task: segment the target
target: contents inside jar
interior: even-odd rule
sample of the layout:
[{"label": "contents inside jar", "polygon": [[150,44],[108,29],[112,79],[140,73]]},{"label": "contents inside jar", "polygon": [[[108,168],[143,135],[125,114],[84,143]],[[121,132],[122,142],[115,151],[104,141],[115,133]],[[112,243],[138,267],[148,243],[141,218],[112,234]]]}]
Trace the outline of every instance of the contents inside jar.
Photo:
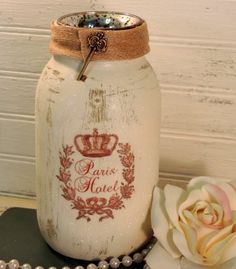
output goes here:
[{"label": "contents inside jar", "polygon": [[91,28],[114,29],[118,29],[122,30],[123,29],[132,28],[142,24],[143,20],[137,16],[129,14],[114,12],[92,11],[90,12],[83,12],[71,14],[62,17],[58,19],[58,23],[61,24],[74,27]]}]

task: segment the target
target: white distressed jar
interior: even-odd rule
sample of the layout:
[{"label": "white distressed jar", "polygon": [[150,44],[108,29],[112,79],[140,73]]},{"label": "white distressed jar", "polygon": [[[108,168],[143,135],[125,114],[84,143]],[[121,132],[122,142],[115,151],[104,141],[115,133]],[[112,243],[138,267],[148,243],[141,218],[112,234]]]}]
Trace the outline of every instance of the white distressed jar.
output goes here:
[{"label": "white distressed jar", "polygon": [[69,257],[87,260],[102,259],[112,256],[128,255],[143,245],[152,235],[149,214],[153,189],[158,180],[159,160],[160,102],[160,93],[157,80],[152,68],[144,56],[149,50],[146,23],[138,16],[113,12],[87,12],[66,15],[52,23],[52,38],[50,48],[53,55],[43,71],[37,87],[36,114],[36,170],[37,180],[38,222],[42,235],[50,246],[57,251]]}]

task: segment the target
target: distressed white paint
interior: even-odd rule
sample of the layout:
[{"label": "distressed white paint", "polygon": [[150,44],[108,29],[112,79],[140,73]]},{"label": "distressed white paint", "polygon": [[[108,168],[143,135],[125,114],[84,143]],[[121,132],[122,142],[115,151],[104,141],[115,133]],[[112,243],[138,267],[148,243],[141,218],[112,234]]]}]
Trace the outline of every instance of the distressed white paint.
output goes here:
[{"label": "distressed white paint", "polygon": [[[88,76],[85,82],[76,80],[81,64],[80,60],[58,56],[52,58],[44,69],[37,88],[36,111],[36,172],[39,226],[42,234],[48,243],[59,252],[70,257],[84,260],[103,259],[110,257],[118,257],[123,254],[127,255],[139,248],[152,235],[149,212],[153,189],[158,181],[159,155],[160,113],[160,92],[156,77],[150,65],[144,57],[136,59],[110,62],[106,61],[98,61],[90,62],[87,72]],[[128,187],[124,174],[126,170],[134,171],[134,180],[131,184],[135,190],[132,196],[127,198],[121,191],[122,183]],[[64,157],[63,149],[66,145],[71,146],[74,153],[70,158],[73,164],[64,171],[60,159]],[[89,203],[89,199],[106,199],[103,212],[101,207],[100,212],[88,213],[94,210],[93,202]],[[76,193],[76,198],[66,200],[62,195],[62,190],[69,185]],[[61,172],[70,174],[71,180],[65,185],[56,178]],[[117,210],[116,206],[110,205],[115,196],[120,198],[124,207]],[[120,143],[131,146],[129,152],[125,155],[120,152]],[[87,134],[91,136],[87,145],[81,137],[81,142],[75,139],[78,135],[83,136]],[[98,135],[107,134],[106,140],[95,138],[94,128],[97,128]],[[116,145],[109,156],[100,155],[106,148],[110,149]],[[132,161],[131,153],[134,157],[134,161],[131,167],[124,164],[125,160]],[[72,209],[72,205],[78,204],[78,199],[82,199],[79,207]],[[86,155],[88,148],[93,152],[94,156]],[[91,98],[94,90],[100,92]],[[119,159],[124,155],[124,161]],[[97,206],[103,204],[100,200]],[[48,228],[49,223],[54,227]],[[78,230],[78,218],[80,219]]]},{"label": "distressed white paint", "polygon": [[72,0],[69,5],[60,0],[51,1],[15,0],[2,0],[0,4],[0,134],[0,156],[4,162],[13,158],[11,180],[8,181],[9,175],[9,167],[1,166],[0,191],[30,194],[34,193],[34,175],[27,172],[30,168],[25,167],[25,178],[18,177],[18,163],[26,158],[34,156],[34,123],[34,95],[36,80],[48,59],[49,23],[51,19],[70,12],[93,9],[110,9],[137,13],[148,21],[151,37],[151,51],[149,58],[160,79],[162,94],[163,107],[161,152],[161,170],[171,178],[188,178],[183,175],[201,175],[205,174],[235,178],[236,146],[235,148],[236,132],[235,120],[236,114],[235,95],[236,75],[236,26],[235,22],[236,12],[236,1],[220,0],[181,0],[177,1],[169,0],[151,1],[148,5],[143,1],[114,1],[102,0],[92,1],[88,0],[82,1]]}]

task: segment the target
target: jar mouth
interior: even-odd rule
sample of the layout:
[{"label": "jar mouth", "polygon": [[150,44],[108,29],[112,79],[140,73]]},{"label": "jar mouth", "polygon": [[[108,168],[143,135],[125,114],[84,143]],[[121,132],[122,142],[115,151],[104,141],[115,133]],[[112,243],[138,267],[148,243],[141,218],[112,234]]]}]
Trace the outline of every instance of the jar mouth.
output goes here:
[{"label": "jar mouth", "polygon": [[139,17],[135,15],[126,13],[110,11],[90,11],[86,12],[82,12],[64,15],[57,20],[58,24],[72,27],[83,28],[89,28],[109,30],[120,30],[133,28],[138,26],[142,24],[143,20]]}]

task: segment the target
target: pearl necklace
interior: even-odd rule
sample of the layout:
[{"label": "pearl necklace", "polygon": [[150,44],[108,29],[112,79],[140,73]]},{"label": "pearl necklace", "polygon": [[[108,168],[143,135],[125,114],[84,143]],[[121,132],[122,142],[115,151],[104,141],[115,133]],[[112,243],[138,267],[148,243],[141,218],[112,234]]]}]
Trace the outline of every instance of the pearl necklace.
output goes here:
[{"label": "pearl necklace", "polygon": [[[151,240],[143,250],[142,250],[140,254],[139,252],[135,253],[132,257],[128,256],[129,255],[124,256],[120,259],[116,257],[111,258],[109,261],[103,260],[99,261],[97,265],[93,263],[88,264],[86,267],[79,265],[74,268],[75,269],[107,269],[111,268],[115,269],[119,268],[121,264],[125,267],[129,267],[134,263],[138,264],[142,262],[146,256],[150,251],[156,243],[157,239],[153,237]],[[0,269],[33,269],[31,265],[26,263],[22,265],[20,265],[18,260],[16,259],[12,259],[11,261],[7,262],[0,260]],[[143,269],[151,269],[146,263],[143,267]],[[42,266],[38,266],[34,268],[35,269],[46,269]],[[73,269],[67,266],[65,266],[61,268],[64,269]],[[58,269],[54,266],[52,266],[47,269]]]}]

